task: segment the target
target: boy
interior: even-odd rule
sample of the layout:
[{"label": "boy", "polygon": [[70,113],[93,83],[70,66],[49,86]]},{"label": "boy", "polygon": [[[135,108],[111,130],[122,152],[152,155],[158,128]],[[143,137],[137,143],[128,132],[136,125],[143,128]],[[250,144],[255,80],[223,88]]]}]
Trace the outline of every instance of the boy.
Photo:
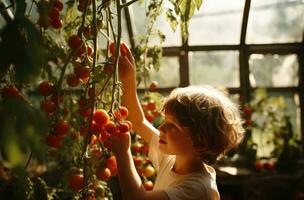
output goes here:
[{"label": "boy", "polygon": [[124,92],[122,100],[124,105],[129,109],[129,119],[133,125],[133,130],[141,136],[150,146],[149,157],[157,171],[157,177],[153,191],[146,191],[137,172],[133,162],[130,147],[130,136],[128,133],[118,136],[111,136],[112,149],[117,158],[118,176],[120,185],[124,199],[131,200],[137,199],[142,200],[195,200],[199,199],[214,200],[220,199],[216,184],[215,175],[215,170],[209,164],[213,164],[219,155],[236,146],[242,140],[244,131],[239,111],[236,105],[229,100],[224,94],[212,88],[206,88],[190,87],[175,89],[164,102],[163,110],[165,115],[165,121],[158,129],[154,128],[145,118],[136,93],[136,79],[134,59],[129,49],[123,43],[121,47],[125,56],[120,57],[119,64],[119,74],[124,88]]}]

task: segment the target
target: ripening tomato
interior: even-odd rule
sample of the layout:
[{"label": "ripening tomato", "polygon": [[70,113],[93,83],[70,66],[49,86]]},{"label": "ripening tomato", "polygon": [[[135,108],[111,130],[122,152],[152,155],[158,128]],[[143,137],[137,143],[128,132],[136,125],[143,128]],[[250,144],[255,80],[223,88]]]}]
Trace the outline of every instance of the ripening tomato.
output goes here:
[{"label": "ripening tomato", "polygon": [[108,123],[110,117],[109,116],[107,112],[103,109],[98,109],[94,112],[93,119],[94,121],[99,124],[103,125],[107,124],[107,121]]},{"label": "ripening tomato", "polygon": [[64,6],[63,2],[59,0],[54,0],[53,3],[53,7],[57,8],[59,11],[62,11]]},{"label": "ripening tomato", "polygon": [[69,46],[73,49],[75,49],[81,46],[82,42],[81,38],[77,35],[74,35],[70,36],[70,37],[68,41]]},{"label": "ripening tomato", "polygon": [[69,129],[69,124],[68,122],[63,120],[59,120],[55,125],[53,129],[54,133],[57,135],[64,135],[68,133]]},{"label": "ripening tomato", "polygon": [[71,176],[69,180],[69,187],[75,191],[77,191],[81,190],[84,186],[84,179],[83,175],[79,174],[75,174]]},{"label": "ripening tomato", "polygon": [[41,109],[45,111],[45,112],[49,114],[54,112],[56,109],[56,105],[53,101],[49,100],[45,100],[41,102],[40,107]]},{"label": "ripening tomato", "polygon": [[155,176],[155,169],[150,165],[149,165],[143,169],[143,175],[148,178],[153,176],[154,174]]},{"label": "ripening tomato", "polygon": [[96,174],[97,178],[101,180],[106,181],[111,177],[111,172],[109,168],[101,168],[97,170]]},{"label": "ripening tomato", "polygon": [[55,135],[49,134],[50,135],[46,136],[45,140],[46,144],[50,147],[58,148],[60,146],[61,138]]},{"label": "ripening tomato", "polygon": [[106,160],[106,164],[107,168],[109,168],[111,172],[112,175],[115,176],[116,176],[117,172],[117,163],[116,158],[115,156],[111,156]]},{"label": "ripening tomato", "polygon": [[39,85],[39,91],[42,96],[48,96],[54,93],[55,89],[55,88],[52,82],[48,81],[42,81]]},{"label": "ripening tomato", "polygon": [[149,91],[154,92],[157,90],[158,86],[158,82],[157,81],[153,81],[153,83],[152,81],[149,87]]},{"label": "ripening tomato", "polygon": [[153,189],[153,185],[154,186],[152,181],[145,181],[143,184],[146,190],[149,191]]},{"label": "ripening tomato", "polygon": [[70,87],[75,87],[79,85],[80,81],[78,77],[74,74],[68,74],[66,79],[67,83]]}]

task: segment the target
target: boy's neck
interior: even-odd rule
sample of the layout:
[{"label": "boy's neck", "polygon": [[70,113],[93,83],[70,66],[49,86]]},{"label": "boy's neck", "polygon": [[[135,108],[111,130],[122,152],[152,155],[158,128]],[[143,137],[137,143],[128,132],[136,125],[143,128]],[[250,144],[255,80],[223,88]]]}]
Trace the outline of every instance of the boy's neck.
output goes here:
[{"label": "boy's neck", "polygon": [[190,156],[190,157],[188,156],[176,155],[176,157],[174,165],[172,169],[175,173],[180,174],[182,175],[191,173],[201,171],[202,169],[203,164],[201,160],[196,157]]}]

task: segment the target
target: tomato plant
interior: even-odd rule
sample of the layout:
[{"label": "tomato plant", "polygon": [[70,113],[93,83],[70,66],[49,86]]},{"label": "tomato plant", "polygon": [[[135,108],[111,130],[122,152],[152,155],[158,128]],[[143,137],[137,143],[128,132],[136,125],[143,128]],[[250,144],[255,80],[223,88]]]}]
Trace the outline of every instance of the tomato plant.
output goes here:
[{"label": "tomato plant", "polygon": [[[74,1],[52,0],[22,0],[3,8],[3,13],[8,10],[13,16],[8,15],[5,25],[1,30],[0,49],[1,83],[0,136],[1,158],[6,159],[0,165],[5,165],[13,175],[8,178],[7,184],[17,176],[24,178],[23,183],[29,182],[29,191],[21,191],[23,196],[19,199],[33,199],[37,193],[46,195],[50,198],[84,199],[111,198],[111,192],[106,182],[114,179],[117,172],[116,160],[111,151],[111,143],[108,139],[111,134],[121,134],[132,131],[132,124],[127,119],[129,112],[125,107],[121,106],[121,97],[123,90],[118,75],[118,55],[126,56],[128,52],[126,44],[122,41],[121,16],[122,11],[136,1],[124,3],[117,1],[84,0]],[[162,52],[160,47],[155,47],[151,49],[154,54],[152,64],[143,60],[147,57],[149,36],[154,34],[152,27],[156,19],[155,15],[160,15],[162,10],[161,2],[152,1],[146,16],[152,23],[147,23],[148,37],[140,41],[138,45],[131,47],[136,58],[136,65],[139,76],[146,74],[146,64],[157,69]],[[143,181],[151,189],[151,183],[147,180],[153,180],[155,176],[150,162],[146,159],[148,146],[137,136],[132,133],[132,142],[138,144],[133,147],[137,167]],[[149,121],[157,125],[162,117],[159,113],[159,102],[160,98],[152,87],[149,94],[145,94],[143,100],[146,104],[145,115],[150,117]],[[50,180],[36,179],[40,174],[30,174],[35,162],[48,167],[46,173],[50,173]],[[181,15],[185,15],[184,10],[177,4],[173,4]],[[100,37],[107,40],[101,44]],[[158,31],[159,38],[165,38]],[[72,191],[65,191],[68,187]]]}]

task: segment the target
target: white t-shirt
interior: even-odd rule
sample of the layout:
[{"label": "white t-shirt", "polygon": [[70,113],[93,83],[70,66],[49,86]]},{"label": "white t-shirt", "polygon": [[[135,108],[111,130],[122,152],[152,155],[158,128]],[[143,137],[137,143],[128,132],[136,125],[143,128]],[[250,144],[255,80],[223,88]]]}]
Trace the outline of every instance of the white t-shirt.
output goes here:
[{"label": "white t-shirt", "polygon": [[164,190],[168,196],[170,200],[219,200],[220,198],[217,188],[216,182],[215,176],[216,178],[215,170],[210,166],[203,164],[203,170],[200,172],[196,172],[184,175],[177,174],[172,170],[175,162],[175,155],[168,155],[163,153],[159,151],[158,135],[155,134],[151,139],[149,153],[149,158],[157,171],[157,175],[153,191],[154,190]]}]

